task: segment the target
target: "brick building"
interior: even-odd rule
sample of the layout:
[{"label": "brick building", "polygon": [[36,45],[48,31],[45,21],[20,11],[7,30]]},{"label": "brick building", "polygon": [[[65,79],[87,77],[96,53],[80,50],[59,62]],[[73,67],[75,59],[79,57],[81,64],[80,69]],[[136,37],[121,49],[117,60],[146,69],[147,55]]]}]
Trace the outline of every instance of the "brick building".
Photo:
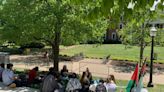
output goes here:
[{"label": "brick building", "polygon": [[[118,29],[122,29],[124,24],[122,23],[120,23],[118,27],[119,28],[113,29],[107,29],[104,39],[105,41],[105,43],[121,43],[120,37],[121,37],[118,33]],[[154,26],[157,28],[161,28],[164,29],[164,19],[160,19],[153,21],[147,24],[147,26],[151,27]]]}]

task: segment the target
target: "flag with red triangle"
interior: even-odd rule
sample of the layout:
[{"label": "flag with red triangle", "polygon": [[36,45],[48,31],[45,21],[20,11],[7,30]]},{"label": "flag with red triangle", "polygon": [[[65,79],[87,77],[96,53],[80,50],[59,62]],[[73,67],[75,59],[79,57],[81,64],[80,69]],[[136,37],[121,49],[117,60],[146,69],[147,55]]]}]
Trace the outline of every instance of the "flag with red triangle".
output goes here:
[{"label": "flag with red triangle", "polygon": [[139,66],[137,62],[135,69],[135,70],[132,76],[130,82],[129,80],[128,84],[126,88],[126,92],[131,92],[132,88],[138,84],[139,72]]},{"label": "flag with red triangle", "polygon": [[141,70],[139,76],[139,82],[137,86],[136,87],[136,92],[141,92],[141,90],[143,87],[143,78],[146,72],[146,58],[141,68]]}]

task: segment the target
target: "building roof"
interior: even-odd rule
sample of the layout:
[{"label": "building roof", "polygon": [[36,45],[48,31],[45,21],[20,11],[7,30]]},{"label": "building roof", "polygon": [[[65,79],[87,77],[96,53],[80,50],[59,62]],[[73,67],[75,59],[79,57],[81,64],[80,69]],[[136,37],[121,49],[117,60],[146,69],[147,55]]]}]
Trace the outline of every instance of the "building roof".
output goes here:
[{"label": "building roof", "polygon": [[150,22],[150,24],[164,24],[164,19],[157,19],[157,20]]}]

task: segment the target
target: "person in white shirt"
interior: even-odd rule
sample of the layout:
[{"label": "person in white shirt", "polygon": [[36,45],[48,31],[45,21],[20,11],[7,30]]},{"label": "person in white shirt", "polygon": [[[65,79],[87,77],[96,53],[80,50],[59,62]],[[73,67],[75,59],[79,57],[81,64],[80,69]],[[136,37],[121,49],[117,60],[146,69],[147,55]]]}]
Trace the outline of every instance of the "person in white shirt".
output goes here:
[{"label": "person in white shirt", "polygon": [[6,64],[2,63],[0,65],[0,80],[2,83],[2,72],[4,71],[5,65]]},{"label": "person in white shirt", "polygon": [[107,90],[107,92],[116,92],[116,88],[115,79],[113,75],[109,75],[108,79],[107,77],[106,83],[104,83],[105,86]]},{"label": "person in white shirt", "polygon": [[[4,70],[2,74],[2,78],[3,82],[6,86],[12,86],[12,87],[21,86],[21,84],[20,83],[14,75],[14,73],[12,69],[13,68],[13,64],[7,64],[7,69]],[[15,86],[13,86],[13,85],[14,85]]]}]

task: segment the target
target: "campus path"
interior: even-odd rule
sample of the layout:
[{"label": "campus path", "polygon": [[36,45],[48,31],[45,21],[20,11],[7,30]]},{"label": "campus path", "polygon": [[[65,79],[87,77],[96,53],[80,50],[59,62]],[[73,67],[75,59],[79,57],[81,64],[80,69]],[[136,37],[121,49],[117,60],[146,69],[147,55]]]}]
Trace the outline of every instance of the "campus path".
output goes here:
[{"label": "campus path", "polygon": [[[60,69],[61,69],[63,65],[67,65],[69,71],[76,72],[78,74],[82,74],[83,70],[84,72],[87,66],[88,67],[92,73],[93,77],[94,76],[105,78],[110,74],[112,74],[114,75],[116,79],[123,80],[130,80],[131,77],[134,70],[134,66],[128,65],[129,64],[122,65],[124,64],[123,62],[121,66],[119,65],[117,65],[117,63],[121,63],[121,61],[115,61],[109,60],[109,62],[105,63],[104,64],[104,60],[100,59],[83,59],[85,60],[75,61],[74,62],[68,61],[63,61],[59,63],[59,65]],[[37,56],[29,55],[30,56],[11,55],[10,58],[11,62],[15,63],[14,64],[14,68],[21,69],[30,69],[34,67],[35,66],[39,66],[40,70],[49,70],[47,69],[53,65],[51,62],[50,64],[45,66],[45,63],[41,63],[41,62],[45,62],[44,60],[40,59],[32,59],[37,62],[33,63],[35,62],[31,63],[31,62],[29,63],[27,58],[32,58]],[[155,72],[153,76],[153,83],[158,84],[164,84],[164,72],[163,70],[159,71],[158,72],[155,68],[154,70]],[[149,79],[149,73],[147,73],[144,78],[143,81],[146,83],[148,83]],[[38,61],[39,63],[37,63]]]}]

